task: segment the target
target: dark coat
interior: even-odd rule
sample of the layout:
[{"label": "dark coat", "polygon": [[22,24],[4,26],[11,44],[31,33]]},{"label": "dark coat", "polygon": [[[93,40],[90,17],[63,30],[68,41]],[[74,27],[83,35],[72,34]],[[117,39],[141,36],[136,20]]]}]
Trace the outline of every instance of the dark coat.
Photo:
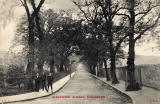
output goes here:
[{"label": "dark coat", "polygon": [[36,77],[38,76],[35,76],[35,83],[40,83],[41,78],[39,77],[41,76]]},{"label": "dark coat", "polygon": [[46,75],[44,74],[42,74],[41,79],[42,81],[46,81]]},{"label": "dark coat", "polygon": [[54,79],[53,76],[49,76],[47,77],[48,83],[52,83]]}]

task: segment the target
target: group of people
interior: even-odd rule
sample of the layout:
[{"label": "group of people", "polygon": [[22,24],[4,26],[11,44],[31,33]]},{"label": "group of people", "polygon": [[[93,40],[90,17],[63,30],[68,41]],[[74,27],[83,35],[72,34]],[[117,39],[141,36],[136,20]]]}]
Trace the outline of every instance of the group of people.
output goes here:
[{"label": "group of people", "polygon": [[[39,73],[36,74],[35,81],[35,91],[39,92],[40,86],[41,83],[42,89],[44,92],[44,88],[48,93],[48,91],[51,86],[51,91],[53,91],[53,89],[52,84],[54,79],[51,73],[50,72],[48,76],[45,76],[47,75],[43,72],[41,76],[40,77]],[[46,82],[47,82],[47,83],[46,84]]]}]

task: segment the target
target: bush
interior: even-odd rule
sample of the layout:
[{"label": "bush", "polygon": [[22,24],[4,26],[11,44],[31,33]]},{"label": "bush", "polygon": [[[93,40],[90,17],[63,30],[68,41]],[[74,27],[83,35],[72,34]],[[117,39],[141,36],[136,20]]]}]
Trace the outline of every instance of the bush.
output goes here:
[{"label": "bush", "polygon": [[24,67],[19,67],[14,65],[10,65],[7,73],[7,83],[15,85],[14,84],[16,85],[20,83],[24,82],[25,76],[25,72],[23,68]]}]

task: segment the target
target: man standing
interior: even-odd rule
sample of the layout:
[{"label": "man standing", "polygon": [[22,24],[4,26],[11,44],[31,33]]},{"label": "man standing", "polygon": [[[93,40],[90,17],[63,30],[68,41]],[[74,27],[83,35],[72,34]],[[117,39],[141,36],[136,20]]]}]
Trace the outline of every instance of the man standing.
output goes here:
[{"label": "man standing", "polygon": [[50,72],[47,78],[48,82],[48,91],[50,86],[51,88],[52,93],[53,91],[52,84],[54,79],[51,73]]},{"label": "man standing", "polygon": [[46,76],[44,72],[43,72],[41,77],[42,83],[42,89],[44,92],[44,89],[48,92],[46,85]]},{"label": "man standing", "polygon": [[35,79],[35,91],[39,92],[40,79],[40,77],[38,73],[37,72]]}]

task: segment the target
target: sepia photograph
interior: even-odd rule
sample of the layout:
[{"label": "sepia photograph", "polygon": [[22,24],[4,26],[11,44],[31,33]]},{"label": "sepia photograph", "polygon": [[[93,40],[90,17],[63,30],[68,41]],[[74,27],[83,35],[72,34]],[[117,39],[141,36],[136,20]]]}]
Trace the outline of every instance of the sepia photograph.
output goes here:
[{"label": "sepia photograph", "polygon": [[0,104],[160,104],[160,0],[0,0]]}]

